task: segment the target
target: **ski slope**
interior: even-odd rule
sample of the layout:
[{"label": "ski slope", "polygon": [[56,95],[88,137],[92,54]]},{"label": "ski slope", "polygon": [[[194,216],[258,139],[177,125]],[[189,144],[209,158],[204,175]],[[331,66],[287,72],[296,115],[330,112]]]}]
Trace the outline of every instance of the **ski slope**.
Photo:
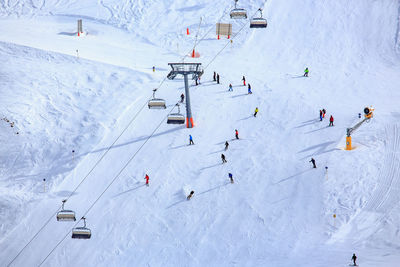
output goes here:
[{"label": "ski slope", "polygon": [[[400,201],[399,192],[400,111],[397,104],[400,100],[399,21],[400,2],[391,0],[375,1],[251,1],[240,3],[252,17],[261,6],[268,21],[268,29],[248,29],[249,20],[231,21],[228,15],[233,3],[204,0],[200,1],[87,1],[10,1],[0,1],[0,59],[1,117],[15,123],[13,128],[4,120],[0,120],[0,172],[0,257],[4,266],[348,266],[352,254],[357,253],[359,266],[398,266],[400,262],[398,250]],[[166,117],[173,109],[184,89],[182,77],[166,81],[170,62],[180,62],[183,58],[188,62],[201,62],[205,70],[200,86],[190,86],[195,128],[166,124]],[[352,135],[354,150],[344,151],[346,129],[359,122],[358,113],[371,104],[375,108],[374,117]],[[81,216],[86,216],[93,237],[89,240],[71,240],[71,228],[82,225]],[[73,209],[77,215],[77,223],[56,221],[55,214],[67,197],[66,209]],[[215,22],[233,22],[232,42],[225,38],[215,39]],[[153,88],[159,88],[156,96],[166,99],[167,110],[148,110],[147,103]],[[83,18],[84,37],[76,37],[76,21]],[[197,33],[199,59],[189,58]],[[241,80],[244,74],[254,93],[249,95]],[[220,75],[221,85],[211,81],[214,70]],[[318,110],[327,109],[327,117],[320,123]],[[335,127],[327,127],[330,114],[335,118]],[[310,78],[302,77],[304,67],[310,68]],[[150,186],[146,188],[144,178],[147,173],[150,177]],[[312,169],[310,158],[315,158],[318,169]],[[195,196],[188,202],[186,197],[192,189]],[[234,129],[239,129],[240,140],[235,140]],[[221,164],[221,152],[226,155],[227,163]],[[188,146],[190,133],[196,145]],[[233,174],[234,184],[229,183],[228,172]],[[252,116],[256,106],[260,110],[256,118]],[[229,142],[229,149],[224,151],[225,140]],[[234,92],[227,92],[230,82]]]}]

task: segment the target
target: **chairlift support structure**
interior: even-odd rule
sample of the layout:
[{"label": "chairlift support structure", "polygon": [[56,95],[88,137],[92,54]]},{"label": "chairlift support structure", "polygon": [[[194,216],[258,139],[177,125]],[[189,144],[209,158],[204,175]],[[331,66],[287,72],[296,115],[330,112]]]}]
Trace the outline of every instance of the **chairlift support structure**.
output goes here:
[{"label": "chairlift support structure", "polygon": [[235,0],[235,8],[231,10],[230,14],[230,18],[233,19],[247,19],[247,11],[245,9],[241,8],[237,8],[237,4],[238,0]]},{"label": "chairlift support structure", "polygon": [[62,203],[62,207],[61,211],[58,212],[56,217],[57,219],[57,221],[76,221],[75,212],[71,210],[66,210],[64,209],[64,205],[67,200],[63,200]]},{"label": "chairlift support structure", "polygon": [[159,109],[161,108],[166,109],[166,101],[163,99],[157,98],[155,97],[155,93],[157,90],[157,88],[153,89],[153,98],[148,101],[148,105],[149,109]]},{"label": "chairlift support structure", "polygon": [[260,17],[256,17],[251,19],[250,24],[250,28],[266,28],[267,26],[267,21],[266,19],[262,17],[262,9],[260,8],[257,10],[260,11]]},{"label": "chairlift support structure", "polygon": [[194,126],[193,123],[193,119],[191,109],[190,97],[189,88],[188,76],[192,74],[192,79],[195,80],[201,77],[204,72],[203,67],[202,69],[201,63],[168,63],[168,65],[170,65],[172,69],[170,72],[167,76],[167,78],[171,80],[173,79],[179,74],[184,76],[185,91],[186,99],[186,124],[187,128],[191,128]]},{"label": "chairlift support structure", "polygon": [[90,229],[86,227],[86,219],[87,218],[83,217],[80,219],[84,221],[84,225],[83,227],[79,227],[73,228],[72,233],[72,238],[75,239],[90,239],[91,237],[91,231]]}]

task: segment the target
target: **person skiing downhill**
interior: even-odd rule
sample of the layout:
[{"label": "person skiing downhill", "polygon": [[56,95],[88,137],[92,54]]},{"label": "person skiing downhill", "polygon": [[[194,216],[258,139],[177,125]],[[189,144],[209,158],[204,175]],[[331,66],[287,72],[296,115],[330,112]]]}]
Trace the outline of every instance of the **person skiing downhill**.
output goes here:
[{"label": "person skiing downhill", "polygon": [[315,159],[311,158],[312,159],[308,162],[311,162],[313,164],[313,168],[317,168],[316,167]]},{"label": "person skiing downhill", "polygon": [[228,91],[233,91],[233,89],[232,84],[229,84],[229,88]]},{"label": "person skiing downhill", "polygon": [[324,109],[322,109],[322,116],[324,119],[326,112],[326,110]]},{"label": "person skiing downhill", "polygon": [[330,121],[329,126],[334,126],[333,121],[334,123],[334,119],[332,115],[331,114],[329,121]]},{"label": "person skiing downhill", "polygon": [[230,181],[233,185],[234,182],[232,173],[228,173],[229,179],[230,177]]},{"label": "person skiing downhill", "polygon": [[183,103],[184,101],[184,94],[182,93],[180,97],[181,97],[181,101],[179,102]]},{"label": "person skiing downhill", "polygon": [[225,144],[225,152],[227,150],[229,145],[228,141],[226,141]]},{"label": "person skiing downhill", "polygon": [[222,154],[221,155],[222,162],[223,164],[227,162],[226,158],[225,160],[225,156],[226,155]]},{"label": "person skiing downhill", "polygon": [[243,86],[246,86],[246,80],[244,75],[242,79],[243,83]]},{"label": "person skiing downhill", "polygon": [[320,121],[322,121],[323,115],[323,111],[321,109],[320,111]]},{"label": "person skiing downhill", "polygon": [[302,76],[307,77],[308,77],[309,71],[308,66],[304,71],[304,75]]},{"label": "person skiing downhill", "polygon": [[213,77],[213,81],[216,81],[216,72],[214,70]]},{"label": "person skiing downhill", "polygon": [[248,83],[248,94],[252,94],[251,87],[250,83],[249,85]]},{"label": "person skiing downhill", "polygon": [[256,107],[254,115],[255,118],[258,112],[258,107]]},{"label": "person skiing downhill", "polygon": [[144,179],[146,180],[146,186],[149,186],[149,177],[147,173]]},{"label": "person skiing downhill", "polygon": [[238,131],[239,130],[235,129],[235,135],[236,139],[239,139]]},{"label": "person skiing downhill", "polygon": [[217,84],[221,83],[220,82],[220,77],[218,73],[217,75]]},{"label": "person skiing downhill", "polygon": [[194,145],[193,139],[191,135],[189,135],[189,145]]},{"label": "person skiing downhill", "polygon": [[187,200],[189,200],[193,197],[194,193],[194,191],[191,191],[189,195],[187,196]]},{"label": "person skiing downhill", "polygon": [[354,266],[357,266],[356,262],[357,256],[356,257],[355,253],[353,253],[352,259]]}]

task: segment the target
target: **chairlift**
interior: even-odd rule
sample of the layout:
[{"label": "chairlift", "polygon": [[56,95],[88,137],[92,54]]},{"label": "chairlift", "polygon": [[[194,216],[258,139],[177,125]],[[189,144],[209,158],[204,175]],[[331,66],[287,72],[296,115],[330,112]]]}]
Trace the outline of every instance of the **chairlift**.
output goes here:
[{"label": "chairlift", "polygon": [[90,239],[91,237],[91,230],[87,228],[86,227],[86,218],[84,217],[80,218],[84,221],[84,226],[82,227],[77,227],[72,229],[72,238],[75,239]]},{"label": "chairlift", "polygon": [[230,14],[230,18],[233,19],[243,19],[241,18],[247,19],[247,13],[245,9],[241,8],[237,8],[237,4],[238,0],[235,0],[235,8],[231,10]]},{"label": "chairlift", "polygon": [[57,213],[57,221],[76,221],[75,212],[71,210],[66,210],[64,209],[64,205],[67,200],[63,200],[62,203],[62,210]]},{"label": "chairlift", "polygon": [[148,101],[148,105],[149,109],[153,109],[162,108],[166,109],[166,101],[163,99],[155,98],[155,93],[157,90],[158,89],[153,89],[153,97],[152,99]]},{"label": "chairlift", "polygon": [[178,113],[172,113],[168,115],[167,124],[184,124],[185,122],[185,116],[180,113],[180,108],[178,102],[176,105],[178,108]]},{"label": "chairlift", "polygon": [[267,20],[262,17],[262,9],[260,8],[257,10],[260,11],[260,17],[256,18],[252,18],[250,22],[250,28],[266,28],[267,26]]}]

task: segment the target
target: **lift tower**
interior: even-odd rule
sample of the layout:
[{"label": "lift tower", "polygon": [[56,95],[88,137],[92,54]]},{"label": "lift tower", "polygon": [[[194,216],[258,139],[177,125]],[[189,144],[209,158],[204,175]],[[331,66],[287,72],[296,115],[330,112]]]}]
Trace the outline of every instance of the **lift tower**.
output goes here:
[{"label": "lift tower", "polygon": [[188,75],[192,75],[192,80],[195,80],[199,78],[204,72],[204,71],[201,66],[201,63],[168,63],[168,65],[170,65],[172,69],[168,75],[167,76],[168,79],[172,80],[179,74],[183,75],[184,77],[185,90],[186,100],[186,124],[187,128],[192,128],[193,126],[193,119],[191,109],[189,89]]}]

